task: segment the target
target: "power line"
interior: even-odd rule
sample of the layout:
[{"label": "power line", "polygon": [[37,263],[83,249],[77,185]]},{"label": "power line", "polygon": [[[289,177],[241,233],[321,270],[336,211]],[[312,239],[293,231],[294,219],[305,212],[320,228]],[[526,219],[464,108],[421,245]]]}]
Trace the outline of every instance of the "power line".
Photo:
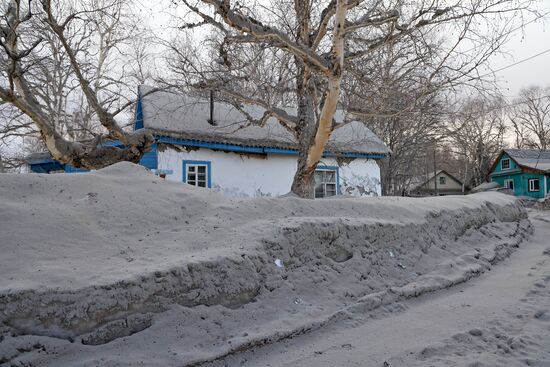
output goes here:
[{"label": "power line", "polygon": [[518,65],[536,58],[550,52],[550,48],[539,53],[513,63],[505,66],[503,67],[480,76],[472,77],[470,80],[480,79],[487,76],[496,74],[496,73],[510,68],[514,66]]},{"label": "power line", "polygon": [[[547,16],[548,15],[550,15],[550,11],[548,12],[547,12],[537,16],[531,20],[517,27],[510,30],[503,35],[508,36],[514,33],[519,30],[523,29],[528,25],[534,22]],[[491,40],[478,44],[476,46],[461,52],[466,53],[478,49],[479,47],[494,42]]]},{"label": "power line", "polygon": [[[518,106],[527,103],[524,101],[520,101],[513,103],[502,106],[497,107],[486,110],[481,116],[483,116],[491,112],[501,109],[506,109],[506,108]],[[532,99],[531,101],[537,101],[542,100],[546,98],[550,98],[550,95],[547,95]]]}]

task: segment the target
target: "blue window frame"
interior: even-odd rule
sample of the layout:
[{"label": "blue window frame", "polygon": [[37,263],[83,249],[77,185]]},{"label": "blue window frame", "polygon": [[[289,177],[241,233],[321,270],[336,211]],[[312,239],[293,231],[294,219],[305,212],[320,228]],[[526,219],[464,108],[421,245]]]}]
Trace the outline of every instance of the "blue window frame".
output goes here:
[{"label": "blue window frame", "polygon": [[186,160],[182,160],[183,168],[183,174],[182,181],[193,186],[200,187],[211,188],[211,161]]},{"label": "blue window frame", "polygon": [[334,196],[340,194],[339,179],[339,168],[336,166],[325,166],[319,165],[315,171],[315,175],[314,177],[315,183],[315,187],[314,198],[320,198]]}]

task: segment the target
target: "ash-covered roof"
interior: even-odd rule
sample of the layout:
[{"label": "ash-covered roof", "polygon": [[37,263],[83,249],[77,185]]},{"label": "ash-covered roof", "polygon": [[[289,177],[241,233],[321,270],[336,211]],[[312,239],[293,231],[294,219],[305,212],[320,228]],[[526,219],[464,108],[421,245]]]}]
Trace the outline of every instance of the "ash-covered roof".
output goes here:
[{"label": "ash-covered roof", "polygon": [[550,172],[550,150],[538,150],[516,149],[506,149],[505,153],[509,155],[515,162],[521,166],[539,170],[544,171]]},{"label": "ash-covered roof", "polygon": [[[293,134],[286,129],[274,118],[268,119],[264,126],[251,125],[244,114],[229,103],[216,100],[214,104],[214,119],[215,125],[209,124],[210,114],[210,100],[206,98],[162,91],[147,94],[151,89],[145,85],[140,88],[142,96],[142,107],[144,127],[152,130],[159,135],[210,142],[248,146],[271,147],[287,149],[297,149],[297,142]],[[389,150],[383,142],[369,129],[362,123],[358,121],[352,121],[341,126],[334,131],[327,145],[326,151],[337,153],[357,153],[388,154]],[[265,113],[262,108],[250,105],[243,105],[243,109],[254,118],[258,119]],[[339,112],[335,118],[338,123],[343,122],[343,113]]]},{"label": "ash-covered roof", "polygon": [[36,152],[29,154],[26,158],[26,162],[30,164],[38,163],[44,161],[48,161],[52,160],[52,158],[51,154],[47,151],[45,152]]}]

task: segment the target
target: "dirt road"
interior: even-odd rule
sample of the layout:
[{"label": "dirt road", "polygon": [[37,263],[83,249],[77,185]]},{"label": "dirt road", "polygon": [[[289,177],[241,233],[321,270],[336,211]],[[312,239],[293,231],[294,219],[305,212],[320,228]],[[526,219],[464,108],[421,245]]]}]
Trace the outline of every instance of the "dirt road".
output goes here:
[{"label": "dirt road", "polygon": [[298,366],[302,367],[345,366],[532,366],[550,366],[550,213],[534,211],[529,214],[535,228],[535,235],[508,259],[498,264],[489,272],[462,285],[405,302],[398,303],[369,314],[355,314],[344,323],[275,344],[237,354],[212,364],[212,366]]}]

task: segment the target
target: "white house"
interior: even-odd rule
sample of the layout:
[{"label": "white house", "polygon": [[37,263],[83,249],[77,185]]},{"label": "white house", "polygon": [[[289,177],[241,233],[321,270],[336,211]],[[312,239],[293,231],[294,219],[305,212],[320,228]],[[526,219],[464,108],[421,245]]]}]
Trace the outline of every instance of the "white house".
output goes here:
[{"label": "white house", "polygon": [[[273,196],[281,195],[289,192],[297,164],[297,142],[293,135],[272,117],[263,126],[251,125],[243,113],[230,104],[200,97],[163,92],[147,93],[148,87],[141,87],[140,98],[136,114],[135,128],[148,128],[158,137],[155,149],[143,160],[156,160],[156,171],[167,179],[197,186],[212,188],[229,196],[240,197]],[[339,193],[355,195],[381,195],[380,169],[376,161],[383,158],[390,152],[384,143],[362,123],[354,121],[335,129],[315,175],[316,184],[315,197],[333,196]],[[243,106],[243,110],[255,119],[261,117],[265,111],[249,106]]]},{"label": "white house", "polygon": [[[279,196],[288,193],[297,167],[297,142],[293,135],[274,118],[269,118],[263,126],[250,124],[244,113],[230,104],[209,98],[164,92],[148,93],[149,87],[141,86],[136,110],[134,129],[146,128],[152,131],[156,139],[151,151],[145,154],[140,163],[167,179],[216,190],[233,197]],[[381,195],[380,170],[377,161],[387,156],[390,152],[383,142],[361,122],[351,121],[334,130],[315,175],[316,184],[315,197],[325,197],[340,194],[372,196]],[[28,162],[33,172],[77,171],[71,166],[41,157]],[[264,110],[244,105],[241,109],[254,118],[262,117]],[[339,113],[337,117],[343,120],[343,114]]]}]

